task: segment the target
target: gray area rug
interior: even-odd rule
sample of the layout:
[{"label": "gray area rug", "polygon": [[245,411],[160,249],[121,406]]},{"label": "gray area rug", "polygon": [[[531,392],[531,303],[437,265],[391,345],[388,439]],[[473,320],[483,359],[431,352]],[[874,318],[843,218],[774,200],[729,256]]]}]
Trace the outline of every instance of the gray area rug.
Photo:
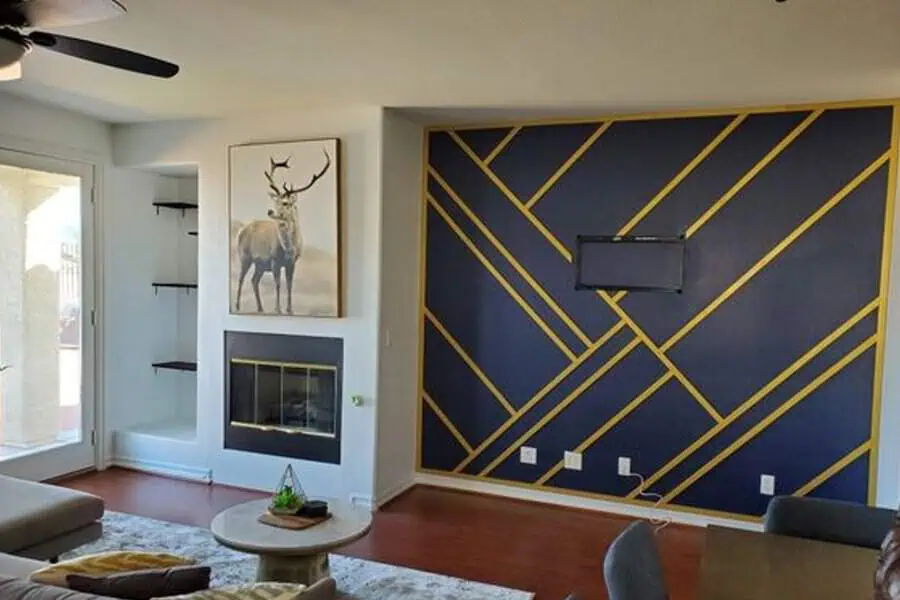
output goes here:
[{"label": "gray area rug", "polygon": [[[120,550],[162,551],[194,558],[200,563],[212,567],[213,587],[239,583],[251,582],[255,579],[256,560],[254,556],[237,552],[219,545],[207,529],[159,521],[142,517],[107,511],[103,519],[104,533],[101,539],[64,555],[63,559],[101,552]],[[333,554],[330,558],[331,569],[339,590],[338,597],[342,600],[532,600],[533,594],[521,591]]]}]

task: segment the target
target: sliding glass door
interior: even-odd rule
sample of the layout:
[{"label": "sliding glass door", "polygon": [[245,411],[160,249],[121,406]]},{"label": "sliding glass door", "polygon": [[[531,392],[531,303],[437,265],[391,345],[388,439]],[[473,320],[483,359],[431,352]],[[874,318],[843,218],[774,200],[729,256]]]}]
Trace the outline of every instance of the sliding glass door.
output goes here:
[{"label": "sliding glass door", "polygon": [[94,426],[94,346],[93,212],[92,207],[93,167],[86,164],[0,150],[0,473],[35,480],[47,479],[94,466],[93,434]]}]

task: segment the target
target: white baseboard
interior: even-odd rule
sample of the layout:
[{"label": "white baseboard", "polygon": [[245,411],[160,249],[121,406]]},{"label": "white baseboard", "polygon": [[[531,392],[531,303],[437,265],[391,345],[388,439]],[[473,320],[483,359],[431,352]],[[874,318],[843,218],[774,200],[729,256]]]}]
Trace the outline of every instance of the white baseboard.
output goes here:
[{"label": "white baseboard", "polygon": [[711,526],[721,526],[761,532],[762,524],[720,517],[655,508],[562,494],[537,490],[533,490],[493,483],[421,473],[416,473],[415,484],[429,485],[479,493],[582,509],[592,510],[642,519],[655,519],[666,520],[676,523],[702,527]]},{"label": "white baseboard", "polygon": [[157,461],[146,460],[128,457],[113,457],[109,462],[111,466],[117,466],[133,470],[193,481],[208,483],[212,483],[212,471],[206,468],[194,467]]},{"label": "white baseboard", "polygon": [[411,480],[404,482],[378,494],[376,498],[376,502],[377,508],[380,508],[408,490],[416,484],[416,480],[412,479]]}]

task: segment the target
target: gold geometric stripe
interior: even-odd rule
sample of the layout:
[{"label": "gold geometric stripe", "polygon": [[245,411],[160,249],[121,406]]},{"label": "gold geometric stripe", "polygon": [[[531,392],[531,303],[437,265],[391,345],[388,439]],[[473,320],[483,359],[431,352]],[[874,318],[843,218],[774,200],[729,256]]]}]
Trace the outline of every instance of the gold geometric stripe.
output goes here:
[{"label": "gold geometric stripe", "polygon": [[[900,148],[900,112],[895,104],[892,113],[891,152],[886,199],[879,289],[880,299],[877,328],[880,343],[876,349],[875,369],[873,375],[873,399],[871,417],[871,437],[873,445],[877,446],[880,435],[880,423],[882,392],[882,385],[887,309],[887,293],[889,289],[893,226],[898,175],[898,148]],[[867,500],[870,505],[875,505],[877,480],[878,452],[873,452],[869,462],[869,472]]]},{"label": "gold geometric stripe", "polygon": [[872,335],[853,350],[813,380],[786,402],[780,406],[743,435],[664,496],[662,503],[670,502],[706,474],[743,447],[782,416],[870,348],[877,342],[877,335]]},{"label": "gold geometric stripe", "polygon": [[817,343],[765,385],[754,393],[729,414],[722,422],[709,430],[645,481],[644,485],[638,485],[627,497],[633,499],[643,491],[649,488],[675,468],[691,455],[761,401],[785,381],[815,358],[835,341],[846,333],[878,307],[879,300],[875,299],[868,304]]},{"label": "gold geometric stripe", "polygon": [[516,126],[509,131],[508,133],[490,153],[485,159],[485,163],[489,165],[511,141],[522,128],[521,126]]},{"label": "gold geometric stripe", "polygon": [[[583,453],[610,430],[623,420],[673,377],[672,371],[665,373],[624,407],[614,416],[608,420],[598,429],[575,448],[573,452]],[[536,485],[543,485],[558,473],[564,466],[564,461],[560,460],[556,465],[535,482]]]},{"label": "gold geometric stripe", "polygon": [[565,312],[555,301],[494,235],[491,231],[467,205],[435,169],[429,166],[427,171],[439,184],[453,201],[466,215],[476,227],[491,243],[495,248],[513,267],[519,274],[583,343],[586,347],[591,345],[591,340]]},{"label": "gold geometric stripe", "polygon": [[751,181],[755,176],[767,166],[807,129],[811,126],[816,119],[823,113],[825,109],[820,109],[813,112],[791,132],[748,172],[727,192],[717,201],[698,219],[685,231],[685,235],[688,239],[707,222]]},{"label": "gold geometric stripe", "polygon": [[434,401],[427,392],[423,392],[422,396],[426,403],[430,407],[453,436],[468,453],[472,452],[472,446],[467,442],[465,438],[453,423]]},{"label": "gold geometric stripe", "polygon": [[749,114],[740,114],[725,128],[691,161],[667,184],[626,224],[616,233],[620,236],[625,236],[661,202],[717,148],[736,129],[748,118]]},{"label": "gold geometric stripe", "polygon": [[454,468],[453,473],[460,473],[470,462],[476,458],[528,412],[547,395],[599,349],[604,345],[625,326],[624,322],[620,321],[592,345],[574,361],[562,370],[527,402],[509,419],[486,439],[465,459]]},{"label": "gold geometric stripe", "polygon": [[510,456],[515,450],[553,419],[580,396],[586,390],[609,371],[642,342],[637,338],[633,338],[628,344],[583,382],[565,398],[550,410],[536,423],[527,431],[520,436],[511,444],[493,461],[478,474],[485,475],[491,471]]},{"label": "gold geometric stripe", "polygon": [[473,372],[497,400],[510,414],[514,414],[515,410],[502,393],[479,367],[458,342],[426,306],[424,310],[427,318],[440,333],[451,347],[455,350],[460,357],[470,368]]},{"label": "gold geometric stripe", "polygon": [[695,327],[746,283],[784,251],[791,244],[809,229],[888,161],[890,154],[889,150],[883,154],[817,210],[731,285],[718,297],[697,314],[665,343],[660,348],[666,352],[682,339]]},{"label": "gold geometric stripe", "polygon": [[799,489],[792,495],[797,496],[806,496],[832,477],[848,466],[870,450],[871,446],[871,441],[866,441],[848,454],[836,462]]},{"label": "gold geometric stripe", "polygon": [[526,209],[531,210],[533,207],[582,156],[613,123],[612,121],[607,121],[599,126],[597,130],[585,141],[533,195],[525,204]]},{"label": "gold geometric stripe", "polygon": [[503,182],[454,131],[447,131],[448,134],[504,195],[507,199],[546,239],[552,245],[565,257],[568,262],[572,263],[572,254],[531,212],[525,209],[522,203],[512,191]]},{"label": "gold geometric stripe", "polygon": [[488,260],[451,217],[434,199],[429,196],[428,201],[432,208],[438,213],[482,264],[494,277],[519,305],[570,360],[575,360],[576,356],[563,342],[556,334],[527,303],[498,270]]},{"label": "gold geometric stripe", "polygon": [[672,361],[620,306],[613,301],[605,291],[597,291],[598,295],[610,306],[644,344],[673,375],[716,422],[720,422],[724,419],[711,404],[700,392],[684,375]]}]

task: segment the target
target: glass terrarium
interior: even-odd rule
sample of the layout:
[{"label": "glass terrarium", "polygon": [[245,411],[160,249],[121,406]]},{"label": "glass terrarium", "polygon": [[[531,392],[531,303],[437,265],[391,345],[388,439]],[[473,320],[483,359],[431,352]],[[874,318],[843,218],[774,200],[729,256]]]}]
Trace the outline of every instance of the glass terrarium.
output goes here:
[{"label": "glass terrarium", "polygon": [[307,500],[307,497],[299,480],[292,466],[288,465],[281,477],[270,502],[269,510],[272,514],[285,515],[293,515],[298,513],[303,507]]}]

